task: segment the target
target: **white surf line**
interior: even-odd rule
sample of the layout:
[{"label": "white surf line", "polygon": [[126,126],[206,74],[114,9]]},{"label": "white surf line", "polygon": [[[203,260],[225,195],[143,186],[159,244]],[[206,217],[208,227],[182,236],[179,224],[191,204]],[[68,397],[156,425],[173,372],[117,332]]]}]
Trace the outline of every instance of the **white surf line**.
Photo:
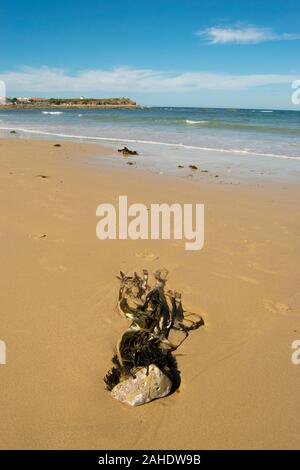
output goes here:
[{"label": "white surf line", "polygon": [[51,133],[51,132],[13,127],[0,127],[0,130],[15,130],[21,132],[39,135],[46,135],[55,137],[59,137],[72,139],[87,140],[108,142],[123,143],[137,143],[149,145],[154,145],[170,147],[175,148],[181,148],[193,150],[199,150],[204,151],[225,153],[232,154],[240,154],[250,156],[258,156],[275,158],[282,159],[287,159],[296,160],[300,161],[300,157],[291,156],[268,153],[251,152],[246,150],[234,149],[224,149],[208,147],[202,147],[190,145],[186,145],[181,143],[170,143],[153,141],[143,140],[130,139],[118,138],[102,137],[84,136],[68,134]]}]

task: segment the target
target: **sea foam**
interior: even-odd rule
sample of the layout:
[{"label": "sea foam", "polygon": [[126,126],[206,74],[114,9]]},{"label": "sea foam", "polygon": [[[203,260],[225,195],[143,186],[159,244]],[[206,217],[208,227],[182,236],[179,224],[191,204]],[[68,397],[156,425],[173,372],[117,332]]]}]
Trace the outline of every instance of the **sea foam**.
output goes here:
[{"label": "sea foam", "polygon": [[46,115],[48,114],[53,115],[60,115],[64,113],[61,111],[43,111],[42,113]]}]

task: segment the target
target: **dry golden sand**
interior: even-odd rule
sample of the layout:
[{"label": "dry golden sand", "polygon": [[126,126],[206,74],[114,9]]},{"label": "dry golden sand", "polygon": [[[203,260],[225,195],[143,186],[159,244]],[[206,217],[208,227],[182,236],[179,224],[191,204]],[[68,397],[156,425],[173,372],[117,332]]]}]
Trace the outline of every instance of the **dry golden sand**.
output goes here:
[{"label": "dry golden sand", "polygon": [[[0,189],[1,311],[0,338],[7,344],[7,364],[0,367],[1,398],[0,403],[0,447],[35,449],[58,448],[123,449],[284,448],[300,448],[299,403],[300,368],[291,363],[291,342],[300,338],[299,188],[278,183],[269,187],[226,186],[188,181],[173,177],[139,173],[135,166],[123,169],[97,168],[85,164],[87,155],[110,152],[100,147],[63,142],[58,149],[52,143],[1,139],[0,144]],[[117,281],[115,277],[120,269],[129,272],[147,267],[151,272],[164,266],[170,271],[169,284],[183,293],[184,306],[203,315],[207,326],[191,334],[176,355],[183,383],[176,394],[141,407],[132,409],[113,400],[105,389],[102,379],[109,367],[114,346],[127,324],[116,312]],[[99,241],[95,234],[97,205],[102,202],[117,203],[119,194],[127,194],[130,202],[205,202],[205,248],[197,253],[184,251],[184,241]]]}]

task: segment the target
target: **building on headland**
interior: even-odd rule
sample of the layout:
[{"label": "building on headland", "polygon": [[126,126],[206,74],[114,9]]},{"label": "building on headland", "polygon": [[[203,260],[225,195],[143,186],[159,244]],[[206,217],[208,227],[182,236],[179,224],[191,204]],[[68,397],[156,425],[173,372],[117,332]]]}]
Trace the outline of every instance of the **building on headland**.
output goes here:
[{"label": "building on headland", "polygon": [[33,97],[31,97],[28,99],[30,103],[45,103],[49,101],[49,98]]},{"label": "building on headland", "polygon": [[30,99],[26,97],[18,97],[17,100],[18,103],[29,103],[30,101]]},{"label": "building on headland", "polygon": [[43,103],[47,103],[49,102],[49,98],[31,97],[17,97],[19,98],[14,98],[11,100],[10,101],[14,102],[16,104],[28,104]]}]

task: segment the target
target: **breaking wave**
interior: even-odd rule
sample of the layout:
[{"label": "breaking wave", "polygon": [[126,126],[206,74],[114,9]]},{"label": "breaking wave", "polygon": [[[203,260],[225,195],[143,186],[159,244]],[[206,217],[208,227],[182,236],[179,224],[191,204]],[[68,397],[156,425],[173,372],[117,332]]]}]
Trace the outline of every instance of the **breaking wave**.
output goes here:
[{"label": "breaking wave", "polygon": [[48,115],[46,114],[55,115],[60,115],[64,113],[61,111],[42,111],[43,114]]}]

